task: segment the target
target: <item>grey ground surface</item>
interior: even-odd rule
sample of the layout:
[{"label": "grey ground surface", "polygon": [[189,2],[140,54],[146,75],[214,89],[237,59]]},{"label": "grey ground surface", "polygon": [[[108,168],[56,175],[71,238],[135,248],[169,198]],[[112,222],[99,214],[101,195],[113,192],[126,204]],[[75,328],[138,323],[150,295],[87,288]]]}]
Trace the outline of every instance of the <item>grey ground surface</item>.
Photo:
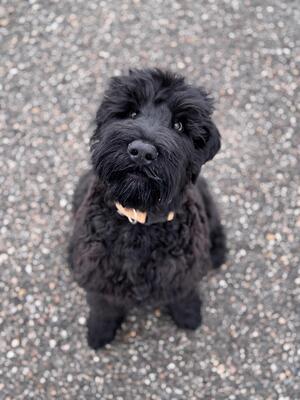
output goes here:
[{"label": "grey ground surface", "polygon": [[[298,70],[296,66],[300,14],[298,1],[164,1],[160,0],[146,1],[43,1],[2,0],[0,8],[1,63],[0,109],[1,142],[0,155],[1,210],[0,393],[0,399],[164,399],[295,400],[300,398],[300,316],[299,233],[300,224],[299,133],[296,128]],[[229,259],[219,273],[208,277],[201,285],[204,301],[203,326],[195,333],[187,333],[176,328],[167,316],[157,310],[137,310],[131,314],[112,345],[96,353],[88,348],[85,340],[87,309],[83,293],[73,282],[66,265],[66,247],[71,227],[71,196],[78,178],[88,165],[88,140],[93,128],[93,119],[108,77],[123,70],[129,66],[161,66],[182,72],[192,82],[206,86],[216,97],[216,121],[223,135],[223,150],[204,170],[218,199],[228,233],[230,250]]]}]

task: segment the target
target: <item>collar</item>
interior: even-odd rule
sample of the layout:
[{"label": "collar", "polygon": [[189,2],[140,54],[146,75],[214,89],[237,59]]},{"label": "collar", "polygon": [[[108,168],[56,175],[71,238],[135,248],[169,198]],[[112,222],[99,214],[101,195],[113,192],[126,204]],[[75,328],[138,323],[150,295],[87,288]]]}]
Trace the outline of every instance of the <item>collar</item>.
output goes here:
[{"label": "collar", "polygon": [[171,210],[167,215],[164,213],[159,213],[143,212],[135,209],[127,208],[123,207],[120,203],[116,202],[115,205],[117,209],[117,212],[121,215],[127,217],[127,218],[131,224],[136,224],[137,222],[141,224],[150,225],[155,223],[171,221],[174,219],[175,213]]}]

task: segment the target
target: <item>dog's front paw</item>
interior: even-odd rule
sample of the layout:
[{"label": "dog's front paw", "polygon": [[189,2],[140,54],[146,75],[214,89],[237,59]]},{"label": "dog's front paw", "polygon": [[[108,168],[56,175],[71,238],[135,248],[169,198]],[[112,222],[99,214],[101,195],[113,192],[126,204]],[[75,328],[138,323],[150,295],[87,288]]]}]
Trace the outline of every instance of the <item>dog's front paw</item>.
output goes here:
[{"label": "dog's front paw", "polygon": [[88,328],[87,339],[89,347],[95,350],[99,349],[112,341],[115,337],[117,329],[119,325],[116,321],[94,321],[90,319],[88,322]]},{"label": "dog's front paw", "polygon": [[186,329],[194,330],[198,328],[201,324],[202,319],[201,316],[201,301],[197,295],[193,293],[193,295],[179,301],[175,303],[170,304],[169,307],[170,314],[176,325],[181,328]]}]

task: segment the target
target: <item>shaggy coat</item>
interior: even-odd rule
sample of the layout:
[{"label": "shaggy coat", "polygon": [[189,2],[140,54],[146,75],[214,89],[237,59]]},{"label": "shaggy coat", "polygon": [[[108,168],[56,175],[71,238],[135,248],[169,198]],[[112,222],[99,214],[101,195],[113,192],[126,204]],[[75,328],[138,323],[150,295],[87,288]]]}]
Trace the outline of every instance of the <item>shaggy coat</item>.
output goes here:
[{"label": "shaggy coat", "polygon": [[75,278],[79,285],[87,290],[100,292],[108,296],[112,296],[132,304],[147,301],[162,303],[171,301],[175,298],[184,296],[196,285],[212,266],[210,252],[212,246],[209,234],[210,230],[207,212],[199,189],[200,183],[196,186],[190,186],[186,191],[181,206],[176,213],[175,221],[146,225],[139,224],[131,225],[128,220],[117,213],[114,203],[105,201],[105,188],[96,176],[91,173],[84,178],[89,182],[89,190],[77,212],[73,240],[73,269]]},{"label": "shaggy coat", "polygon": [[[202,165],[214,156],[220,147],[220,134],[211,119],[212,102],[204,91],[185,84],[183,78],[156,70],[132,71],[128,76],[112,79],[97,115],[97,126],[91,144],[93,170],[84,175],[80,180],[74,195],[75,226],[70,244],[70,263],[75,279],[87,292],[87,299],[91,309],[88,325],[88,339],[91,347],[97,348],[112,340],[127,310],[132,306],[143,303],[168,305],[173,318],[178,326],[195,329],[200,323],[200,301],[197,294],[197,285],[210,268],[220,266],[225,258],[225,238],[217,210],[203,178],[197,178]],[[170,210],[175,212],[175,220],[168,222],[164,219],[157,223],[147,224],[130,224],[127,218],[118,214],[116,208],[116,200],[124,206],[144,210],[155,215],[166,215]],[[126,147],[137,138],[152,143],[157,150],[158,158],[142,166],[134,164]]]}]

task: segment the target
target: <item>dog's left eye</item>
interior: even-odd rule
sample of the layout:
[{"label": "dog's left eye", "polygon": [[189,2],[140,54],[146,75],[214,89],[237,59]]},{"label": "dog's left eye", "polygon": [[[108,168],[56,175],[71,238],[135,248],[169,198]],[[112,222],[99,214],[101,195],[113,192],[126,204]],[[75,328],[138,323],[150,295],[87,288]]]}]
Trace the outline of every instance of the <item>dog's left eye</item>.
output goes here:
[{"label": "dog's left eye", "polygon": [[176,121],[173,126],[176,131],[181,132],[183,131],[183,125],[180,121]]},{"label": "dog's left eye", "polygon": [[130,112],[129,116],[131,119],[135,119],[137,116],[137,112]]}]

